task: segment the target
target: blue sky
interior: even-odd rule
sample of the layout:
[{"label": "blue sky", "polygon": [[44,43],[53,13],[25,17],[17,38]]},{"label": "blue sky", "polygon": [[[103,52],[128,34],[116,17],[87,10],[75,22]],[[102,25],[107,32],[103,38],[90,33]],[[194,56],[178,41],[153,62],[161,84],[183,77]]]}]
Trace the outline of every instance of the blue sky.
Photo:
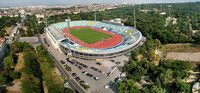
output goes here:
[{"label": "blue sky", "polygon": [[17,6],[32,5],[48,5],[63,4],[69,5],[74,4],[81,4],[96,3],[134,3],[132,2],[139,3],[158,3],[162,2],[162,1],[167,3],[174,2],[185,2],[200,1],[200,0],[0,0],[0,6]]}]

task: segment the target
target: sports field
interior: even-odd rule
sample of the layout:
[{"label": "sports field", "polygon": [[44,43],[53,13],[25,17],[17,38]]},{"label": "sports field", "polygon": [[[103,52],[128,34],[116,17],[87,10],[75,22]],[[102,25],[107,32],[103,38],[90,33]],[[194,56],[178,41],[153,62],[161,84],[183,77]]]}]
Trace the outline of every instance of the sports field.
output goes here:
[{"label": "sports field", "polygon": [[97,42],[100,41],[105,40],[111,37],[112,37],[112,35],[97,31],[90,28],[80,28],[78,29],[70,29],[69,32],[70,34],[82,41],[88,44],[92,44]]}]

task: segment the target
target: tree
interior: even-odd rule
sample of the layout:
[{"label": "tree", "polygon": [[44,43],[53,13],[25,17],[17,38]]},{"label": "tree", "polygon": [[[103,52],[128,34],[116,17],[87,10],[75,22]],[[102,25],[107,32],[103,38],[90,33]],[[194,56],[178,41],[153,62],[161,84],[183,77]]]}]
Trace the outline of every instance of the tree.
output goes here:
[{"label": "tree", "polygon": [[7,93],[6,87],[2,87],[1,85],[0,89],[0,93]]},{"label": "tree", "polygon": [[5,85],[6,83],[6,77],[4,77],[4,76],[0,74],[0,85]]},{"label": "tree", "polygon": [[162,85],[152,85],[148,88],[144,88],[143,93],[166,93],[166,90],[165,89],[160,86]]},{"label": "tree", "polygon": [[173,71],[170,69],[168,69],[166,70],[161,73],[160,74],[160,80],[165,84],[171,83],[173,80]]},{"label": "tree", "polygon": [[199,32],[195,33],[195,35],[193,37],[196,43],[200,43],[200,32]]},{"label": "tree", "polygon": [[12,68],[10,67],[14,66],[14,60],[12,56],[13,55],[8,55],[10,56],[5,57],[3,63],[4,63],[4,67],[7,68]]},{"label": "tree", "polygon": [[159,61],[159,56],[160,55],[156,54],[156,50],[152,50],[148,52],[148,56],[149,60],[154,62],[155,61]]},{"label": "tree", "polygon": [[139,62],[136,62],[131,60],[128,62],[129,63],[125,65],[124,68],[127,74],[127,77],[130,79],[136,80],[140,80],[142,76],[144,76],[147,72],[148,71],[144,68],[138,65]]},{"label": "tree", "polygon": [[191,84],[186,83],[179,80],[180,81],[177,81],[171,84],[169,92],[172,93],[190,93],[191,91]]},{"label": "tree", "polygon": [[20,52],[20,49],[18,48],[16,43],[18,42],[14,42],[10,44],[9,47],[11,51],[12,55],[13,54]]},{"label": "tree", "polygon": [[69,88],[65,88],[64,91],[64,93],[74,93],[74,91],[73,90]]},{"label": "tree", "polygon": [[11,75],[12,78],[15,79],[20,79],[21,77],[21,73],[17,71],[14,71]]},{"label": "tree", "polygon": [[191,88],[191,85],[184,82],[178,82],[176,85],[178,90],[183,93],[189,93]]},{"label": "tree", "polygon": [[137,85],[136,86],[135,81],[131,80],[126,80],[118,82],[117,89],[118,89],[118,93],[139,93],[139,89]]},{"label": "tree", "polygon": [[34,76],[30,74],[28,75],[29,74],[25,74],[25,76],[24,76],[22,81],[21,88],[22,93],[41,93],[40,84],[40,80]]}]

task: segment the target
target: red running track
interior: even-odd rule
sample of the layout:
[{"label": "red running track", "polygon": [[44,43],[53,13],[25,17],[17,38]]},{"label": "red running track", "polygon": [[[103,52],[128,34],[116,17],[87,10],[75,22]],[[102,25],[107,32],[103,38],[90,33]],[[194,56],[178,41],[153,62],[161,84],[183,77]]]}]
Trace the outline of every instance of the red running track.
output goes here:
[{"label": "red running track", "polygon": [[[115,46],[120,43],[123,39],[123,37],[121,35],[117,34],[107,31],[106,31],[99,29],[86,26],[75,26],[77,27],[64,28],[62,31],[66,36],[67,37],[69,38],[76,43],[82,46],[84,46],[90,48],[109,48]],[[112,35],[113,36],[105,40],[102,40],[92,44],[88,44],[80,40],[69,33],[67,32],[71,29],[79,29],[82,28],[88,28],[92,29],[96,31],[102,32],[103,33]]]}]

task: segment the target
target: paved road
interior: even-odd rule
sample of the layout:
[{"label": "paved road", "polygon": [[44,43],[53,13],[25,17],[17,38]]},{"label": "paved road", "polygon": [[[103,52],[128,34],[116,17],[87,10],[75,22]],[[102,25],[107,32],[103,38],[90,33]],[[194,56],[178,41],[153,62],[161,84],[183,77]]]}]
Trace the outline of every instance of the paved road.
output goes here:
[{"label": "paved road", "polygon": [[61,66],[60,62],[57,61],[55,57],[54,57],[50,54],[54,61],[56,66],[61,73],[65,78],[67,78],[68,81],[70,85],[73,89],[75,89],[81,93],[86,93],[86,92],[82,87],[81,89],[81,85],[80,87],[75,80],[74,80],[70,74],[69,72],[68,74],[68,70],[67,72],[62,65]]},{"label": "paved road", "polygon": [[171,52],[167,53],[166,59],[180,60],[187,61],[191,61],[197,63],[199,63],[200,61],[200,52],[192,53],[178,52]]},{"label": "paved road", "polygon": [[[60,55],[56,53],[58,53],[57,50],[53,49],[51,43],[49,47],[48,47],[45,45],[47,48],[51,57],[52,57],[55,63],[55,65],[64,77],[69,80],[69,85],[74,89],[81,93],[88,93],[88,91],[87,91],[81,87],[71,75],[64,67],[59,61],[60,61],[60,57],[57,55]],[[43,44],[45,44],[42,38],[43,37],[39,37]]]}]

